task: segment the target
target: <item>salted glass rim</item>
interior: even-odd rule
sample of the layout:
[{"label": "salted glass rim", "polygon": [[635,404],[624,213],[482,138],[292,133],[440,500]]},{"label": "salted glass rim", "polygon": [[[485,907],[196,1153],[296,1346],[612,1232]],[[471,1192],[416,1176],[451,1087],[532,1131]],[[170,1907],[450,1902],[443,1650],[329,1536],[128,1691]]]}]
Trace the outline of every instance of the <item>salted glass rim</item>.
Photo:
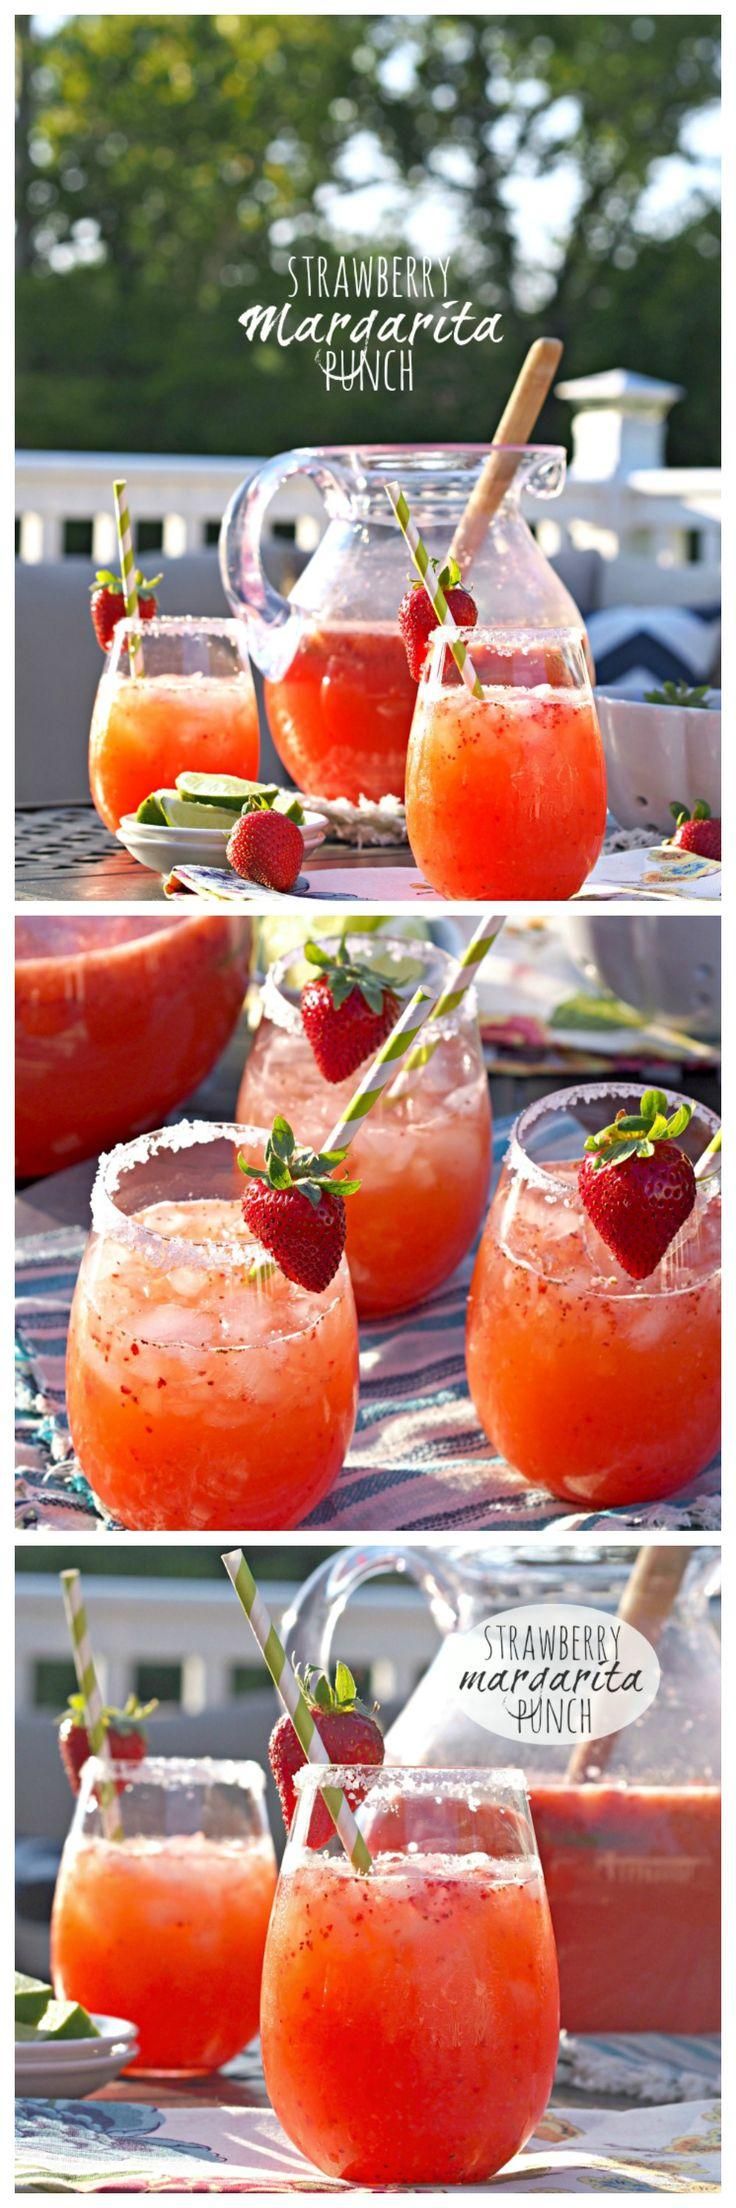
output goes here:
[{"label": "salted glass rim", "polygon": [[112,1757],[107,1759],[93,1754],[84,1761],[81,1778],[88,1791],[92,1781],[99,1782],[111,1776],[132,1785],[143,1783],[156,1784],[161,1787],[206,1784],[223,1784],[238,1785],[261,1798],[265,1795],[267,1782],[265,1772],[255,1759],[168,1756],[159,1754],[145,1757],[136,1762]]},{"label": "salted glass rim", "polygon": [[158,1265],[174,1264],[205,1270],[231,1268],[241,1272],[250,1260],[265,1260],[264,1247],[254,1239],[195,1240],[162,1233],[126,1213],[115,1200],[123,1177],[165,1150],[175,1154],[218,1140],[231,1141],[236,1149],[244,1142],[256,1141],[265,1149],[270,1130],[248,1123],[196,1120],[181,1120],[173,1125],[141,1134],[100,1154],[91,1197],[91,1230],[99,1236],[110,1234],[141,1251]]},{"label": "salted glass rim", "polygon": [[357,1777],[368,1782],[372,1791],[385,1791],[390,1786],[409,1784],[415,1791],[428,1793],[490,1790],[522,1792],[526,1798],[528,1791],[523,1768],[515,1766],[474,1767],[379,1765],[356,1762],[345,1764],[307,1762],[293,1774],[293,1784],[300,1795],[311,1785],[320,1790],[327,1784],[343,1787]]},{"label": "salted glass rim", "polygon": [[146,618],[142,623],[140,617],[125,615],[115,625],[115,635],[133,634],[140,637],[143,644],[149,639],[161,633],[171,635],[178,632],[186,635],[196,632],[232,635],[234,642],[242,635],[242,622],[231,616],[216,617],[192,615],[163,615]]},{"label": "salted glass rim", "polygon": [[[362,933],[359,922],[355,928],[332,934],[329,929],[311,932],[309,938],[321,948],[337,947],[341,941],[359,944],[370,950],[395,949],[407,956],[418,956],[425,968],[438,960],[440,968],[439,980],[443,983],[456,961],[454,955],[429,939],[392,936],[378,931]],[[297,944],[280,954],[269,966],[261,987],[262,1016],[293,1036],[304,1034],[298,1007],[283,986],[290,967],[305,956],[305,944]],[[478,1001],[475,985],[471,985],[454,1013],[438,1021],[433,1020],[431,1010],[427,1022],[440,1039],[453,1035],[466,1020],[470,1025],[477,1019]],[[320,976],[316,966],[310,970],[315,982]]]},{"label": "salted glass rim", "polygon": [[[514,1119],[503,1164],[547,1191],[569,1199],[570,1185],[533,1157],[526,1146],[530,1131],[548,1114],[563,1110],[572,1103],[590,1103],[605,1099],[614,1106],[613,1117],[619,1102],[643,1097],[654,1084],[617,1079],[612,1081],[584,1082],[551,1092],[527,1105]],[[720,1117],[706,1105],[680,1091],[658,1085],[673,1110],[685,1102],[693,1107],[693,1120],[702,1117],[710,1134],[715,1134],[721,1124]]]},{"label": "salted glass rim", "polygon": [[455,639],[459,639],[467,645],[472,657],[473,645],[489,643],[507,647],[509,651],[523,651],[553,644],[564,645],[573,642],[583,644],[585,637],[585,625],[581,618],[578,622],[548,627],[541,623],[533,626],[508,622],[479,621],[473,626],[437,625],[430,634],[429,645],[434,648],[441,642],[447,646]]}]

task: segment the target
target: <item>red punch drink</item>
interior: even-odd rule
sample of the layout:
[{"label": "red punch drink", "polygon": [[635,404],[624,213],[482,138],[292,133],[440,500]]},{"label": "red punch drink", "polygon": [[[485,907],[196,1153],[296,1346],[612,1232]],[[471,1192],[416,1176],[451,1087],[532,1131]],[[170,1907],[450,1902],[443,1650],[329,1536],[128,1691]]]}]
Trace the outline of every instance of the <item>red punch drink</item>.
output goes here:
[{"label": "red punch drink", "polygon": [[130,2019],[137,2027],[138,2052],[130,2068],[175,2073],[210,2072],[232,2058],[256,2034],[264,1943],[276,1879],[276,1861],[265,1814],[263,1774],[257,1766],[149,1758],[132,1772],[128,1763],[115,1767],[124,1785],[119,1798],[121,1839],[105,1837],[93,1789],[100,1765],[87,1763],[74,1824],[64,1851],[55,1894],[52,1923],[52,1973],[56,1994],[99,2013]]},{"label": "red punch drink", "polygon": [[[515,1774],[385,1771],[366,1781],[366,1799],[357,1815],[374,1860],[370,1875],[362,1877],[334,1847],[317,1851],[307,1844],[316,1777],[313,1768],[300,1777],[300,1799],[274,1904],[264,1966],[261,2030],[266,2080],[273,2105],[291,2139],[322,2171],[351,2183],[388,2187],[483,2182],[517,2154],[545,2110],[554,2072],[558,2038],[558,1987],[554,1944],[543,1880]],[[489,1854],[488,1802],[495,1797],[496,1854]]]}]

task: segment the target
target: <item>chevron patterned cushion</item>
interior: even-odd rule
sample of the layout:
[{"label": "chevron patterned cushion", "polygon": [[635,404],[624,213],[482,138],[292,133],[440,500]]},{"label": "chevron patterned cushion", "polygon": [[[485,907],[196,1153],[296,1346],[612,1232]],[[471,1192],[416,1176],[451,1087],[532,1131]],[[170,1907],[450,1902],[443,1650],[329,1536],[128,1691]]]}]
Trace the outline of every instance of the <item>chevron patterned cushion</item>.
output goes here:
[{"label": "chevron patterned cushion", "polygon": [[666,680],[687,683],[690,688],[716,678],[720,638],[720,608],[712,606],[695,610],[665,606],[649,607],[623,606],[594,611],[586,623],[600,688],[640,698],[647,689],[660,686]]}]

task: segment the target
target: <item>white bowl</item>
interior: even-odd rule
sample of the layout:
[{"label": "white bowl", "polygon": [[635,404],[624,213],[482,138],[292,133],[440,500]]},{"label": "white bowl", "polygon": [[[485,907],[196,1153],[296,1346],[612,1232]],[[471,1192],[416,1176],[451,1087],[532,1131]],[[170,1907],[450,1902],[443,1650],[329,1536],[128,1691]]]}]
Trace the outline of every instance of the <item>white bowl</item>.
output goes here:
[{"label": "white bowl", "polygon": [[[165,874],[178,865],[205,865],[223,868],[226,864],[226,847],[230,830],[223,828],[166,827],[138,822],[134,814],[122,818],[116,837],[140,864],[158,874]],[[305,810],[302,828],[306,856],[311,855],[326,838],[328,824],[324,815]]]},{"label": "white bowl", "polygon": [[614,913],[585,915],[561,910],[555,924],[574,955],[601,984],[652,1021],[662,1022],[696,1038],[717,1040],[720,1035],[721,950],[719,917],[703,914],[693,920],[655,913],[620,915]]},{"label": "white bowl", "polygon": [[647,703],[628,696],[597,690],[595,696],[606,760],[609,807],[622,828],[650,827],[666,834],[675,833],[670,804],[681,800],[690,812],[699,799],[705,800],[714,815],[721,816],[721,730],[720,691],[710,693],[716,703],[709,707],[682,707]]},{"label": "white bowl", "polygon": [[15,2046],[15,2092],[19,2098],[70,2098],[85,2097],[114,2079],[138,2054],[136,2027],[131,2021],[94,2014],[93,2019],[100,2036],[95,2039],[48,2041],[16,2041]]}]

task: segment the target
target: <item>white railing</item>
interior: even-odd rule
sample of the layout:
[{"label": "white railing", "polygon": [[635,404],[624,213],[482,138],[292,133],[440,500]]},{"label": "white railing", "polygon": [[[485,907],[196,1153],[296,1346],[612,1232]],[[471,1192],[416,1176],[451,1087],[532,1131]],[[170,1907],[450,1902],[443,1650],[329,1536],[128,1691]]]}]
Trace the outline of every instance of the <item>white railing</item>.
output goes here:
[{"label": "white railing", "polygon": [[[162,532],[162,555],[167,559],[204,549],[234,490],[260,464],[255,456],[194,458],[186,456],[22,451],[17,454],[16,487],[19,557],[26,564],[63,558],[66,522],[82,521],[91,526],[93,564],[114,565],[116,552],[110,488],[115,475],[125,476],[136,521],[156,523]],[[599,551],[606,561],[637,554],[664,568],[717,564],[720,544],[721,479],[717,468],[669,469],[663,467],[600,480],[579,480],[572,472],[553,508],[527,505],[543,549],[551,555],[567,546]],[[291,477],[278,491],[268,512],[268,534],[273,542],[290,537],[300,553],[312,553],[325,523],[324,507],[315,485],[305,476]]]},{"label": "white railing", "polygon": [[[194,458],[189,456],[26,451],[16,453],[16,516],[19,558],[24,562],[56,561],[64,556],[65,523],[82,521],[91,526],[94,565],[115,564],[116,544],[111,485],[117,476],[126,479],[132,513],[136,522],[154,523],[162,529],[162,551],[167,559],[206,548],[211,530],[218,527],[226,505],[245,477],[251,476],[263,462],[255,456]],[[304,476],[277,492],[269,512],[270,533],[293,534],[300,551],[313,551],[324,523],[324,509],[316,487]]]},{"label": "white railing", "polygon": [[[263,1684],[265,1676],[259,1653],[227,1583],[189,1581],[100,1577],[84,1572],[85,1597],[103,1698],[119,1708],[135,1686],[137,1662],[181,1665],[181,1709],[189,1715],[226,1705],[232,1698],[232,1672],[246,1668]],[[437,1648],[437,1634],[424,1598],[414,1586],[373,1584],[362,1590],[351,1603],[341,1625],[340,1650],[346,1661],[369,1668],[370,1690],[382,1703],[405,1698]],[[16,1583],[16,1709],[22,1715],[37,1707],[36,1678],[40,1662],[69,1658],[69,1641],[58,1581],[53,1574],[19,1574]],[[264,1591],[277,1628],[297,1589],[285,1581],[266,1585]]]}]

